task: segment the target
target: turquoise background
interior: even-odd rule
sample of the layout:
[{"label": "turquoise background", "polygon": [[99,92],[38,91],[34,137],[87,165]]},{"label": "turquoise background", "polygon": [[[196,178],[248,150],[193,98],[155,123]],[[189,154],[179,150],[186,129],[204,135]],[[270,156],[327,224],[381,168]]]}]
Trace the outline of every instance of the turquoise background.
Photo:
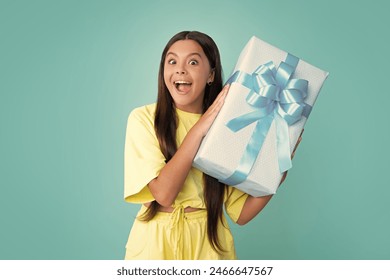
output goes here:
[{"label": "turquoise background", "polygon": [[0,259],[122,259],[128,234],[138,206],[124,203],[123,198],[123,152],[127,117],[132,108],[155,101],[159,60],[163,48],[170,37],[181,30],[200,30],[213,37],[220,49],[226,79],[247,40],[254,35],[330,72],[306,127],[303,139],[286,182],[264,211],[249,224],[243,227],[232,225],[239,259],[390,259],[390,190],[388,180],[390,136],[388,110],[390,96],[388,87],[389,41],[388,6],[385,1],[281,1],[261,0],[253,1],[138,1],[10,1],[0,0],[0,134],[0,182],[1,186],[0,205],[1,224],[0,237]]}]

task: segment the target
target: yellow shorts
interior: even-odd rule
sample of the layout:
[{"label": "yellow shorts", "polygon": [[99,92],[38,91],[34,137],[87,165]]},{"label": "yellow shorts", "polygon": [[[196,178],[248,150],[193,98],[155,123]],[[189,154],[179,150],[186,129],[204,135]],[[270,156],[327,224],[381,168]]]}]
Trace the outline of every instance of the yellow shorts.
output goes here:
[{"label": "yellow shorts", "polygon": [[[220,223],[218,227],[219,240],[225,252],[218,252],[214,251],[209,242],[207,236],[206,228],[207,220],[207,214],[206,210],[199,210],[194,212],[184,213],[183,207],[175,213],[176,209],[173,213],[158,212],[152,220],[145,222],[135,219],[126,246],[126,252],[125,259],[132,260],[172,260],[176,259],[183,260],[205,260],[236,259],[233,237],[232,236],[225,217],[223,217],[224,223]],[[142,206],[138,216],[144,212],[146,207]]]}]

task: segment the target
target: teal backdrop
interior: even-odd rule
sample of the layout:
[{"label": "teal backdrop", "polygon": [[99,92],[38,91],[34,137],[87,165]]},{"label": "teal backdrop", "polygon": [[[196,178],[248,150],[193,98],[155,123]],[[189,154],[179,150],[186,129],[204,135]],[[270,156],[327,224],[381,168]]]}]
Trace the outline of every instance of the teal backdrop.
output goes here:
[{"label": "teal backdrop", "polygon": [[151,1],[96,0],[42,1],[0,0],[0,142],[0,216],[0,259],[123,259],[129,230],[139,206],[125,203],[123,199],[123,154],[127,116],[134,107],[155,102],[159,59],[163,48],[170,37],[181,30],[199,30],[213,37],[220,48],[226,80],[241,50],[253,34],[331,73],[307,123],[304,135],[286,182],[263,212],[245,227],[232,225],[239,259],[390,259],[390,185],[388,181],[390,131],[388,107],[390,103],[389,82],[389,5],[384,1],[286,1],[256,0],[228,1],[193,0]]}]

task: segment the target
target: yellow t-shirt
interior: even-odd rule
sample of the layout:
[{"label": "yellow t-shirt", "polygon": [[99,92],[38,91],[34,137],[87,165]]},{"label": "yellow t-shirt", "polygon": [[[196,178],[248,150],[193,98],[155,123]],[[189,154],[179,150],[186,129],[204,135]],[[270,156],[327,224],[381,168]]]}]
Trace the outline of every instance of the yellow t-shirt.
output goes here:
[{"label": "yellow t-shirt", "polygon": [[[125,183],[124,192],[125,201],[135,203],[145,203],[155,200],[147,185],[150,181],[157,177],[165,164],[165,158],[160,149],[159,143],[154,130],[154,120],[156,105],[155,103],[134,109],[129,115],[128,120],[126,134],[124,171],[125,175],[124,182]],[[190,207],[204,209],[206,208],[203,194],[203,173],[199,170],[193,167],[190,171],[185,181],[182,189],[177,196],[174,205],[181,205],[185,208]],[[226,212],[234,222],[236,222],[248,195],[235,188],[227,186],[224,200]],[[179,147],[187,133],[200,118],[201,114],[188,113],[178,109],[175,110],[178,116],[177,139],[177,145]]]}]

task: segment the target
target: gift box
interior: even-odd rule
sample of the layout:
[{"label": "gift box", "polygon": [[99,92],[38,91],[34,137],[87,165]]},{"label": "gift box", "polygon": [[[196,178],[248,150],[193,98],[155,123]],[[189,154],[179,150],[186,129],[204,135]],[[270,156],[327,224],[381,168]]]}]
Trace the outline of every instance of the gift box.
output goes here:
[{"label": "gift box", "polygon": [[204,138],[194,159],[193,166],[227,184],[235,187],[255,197],[268,195],[276,192],[284,172],[292,167],[291,155],[328,73],[256,37],[252,37],[242,51],[233,72],[227,82],[230,86],[224,105]]}]

